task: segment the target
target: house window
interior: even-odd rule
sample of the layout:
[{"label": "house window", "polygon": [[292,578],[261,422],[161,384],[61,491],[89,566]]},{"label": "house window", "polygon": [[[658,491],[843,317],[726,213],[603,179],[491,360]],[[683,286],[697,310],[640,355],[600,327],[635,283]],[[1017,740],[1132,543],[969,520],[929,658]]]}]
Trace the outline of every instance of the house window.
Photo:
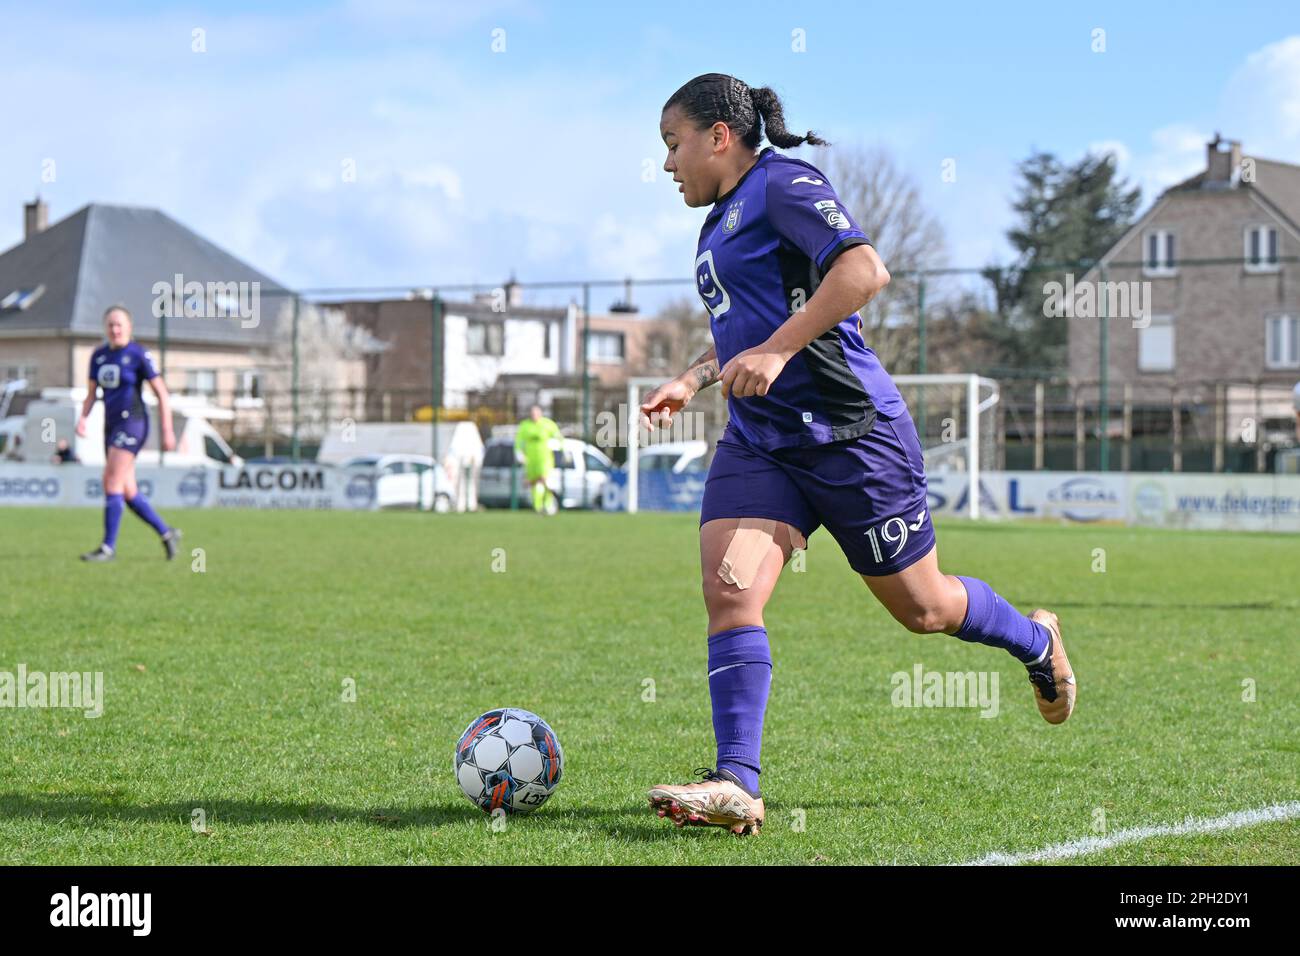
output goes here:
[{"label": "house window", "polygon": [[620,332],[589,332],[587,343],[587,353],[588,361],[620,363],[624,358],[624,335]]},{"label": "house window", "polygon": [[1300,316],[1292,315],[1269,316],[1266,321],[1266,366],[1272,369],[1295,368],[1300,367]]},{"label": "house window", "polygon": [[262,397],[260,382],[260,374],[257,370],[245,369],[237,372],[237,397],[241,398],[258,399]]},{"label": "house window", "polygon": [[1246,229],[1244,235],[1244,247],[1245,269],[1249,272],[1277,272],[1279,262],[1278,235],[1277,228],[1270,226],[1251,226]]},{"label": "house window", "polygon": [[1144,274],[1151,276],[1167,276],[1176,274],[1175,239],[1173,232],[1165,230],[1158,230],[1146,233],[1144,247]]},{"label": "house window", "polygon": [[37,376],[37,365],[34,363],[0,364],[0,386],[12,381],[27,380],[30,384]]},{"label": "house window", "polygon": [[26,310],[41,297],[45,291],[44,283],[32,288],[14,290],[0,299],[0,311],[19,310]]},{"label": "house window", "polygon": [[467,326],[467,352],[471,355],[483,355],[500,356],[504,354],[503,340],[504,336],[504,324],[499,322],[492,322],[469,320]]},{"label": "house window", "polygon": [[1138,367],[1140,371],[1171,371],[1174,367],[1174,332],[1173,317],[1169,315],[1152,315],[1148,326],[1139,329]]},{"label": "house window", "polygon": [[216,384],[217,372],[212,369],[187,369],[186,374],[186,391],[192,394],[208,397],[216,395]]},{"label": "house window", "polygon": [[551,337],[552,335],[552,326],[548,323],[543,323],[543,357],[549,359],[552,353]]}]

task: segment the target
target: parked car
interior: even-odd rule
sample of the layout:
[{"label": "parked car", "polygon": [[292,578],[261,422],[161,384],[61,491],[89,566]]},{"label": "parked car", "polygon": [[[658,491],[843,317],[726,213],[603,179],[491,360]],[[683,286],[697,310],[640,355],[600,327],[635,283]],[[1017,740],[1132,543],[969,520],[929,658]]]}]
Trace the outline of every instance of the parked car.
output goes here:
[{"label": "parked car", "polygon": [[[104,403],[96,401],[88,415],[86,436],[77,436],[75,428],[86,393],[86,388],[50,388],[42,389],[40,398],[29,402],[21,419],[10,415],[0,424],[5,458],[47,465],[54,451],[56,439],[65,439],[79,462],[86,465],[102,466],[106,458],[103,441]],[[165,455],[165,463],[173,467],[193,465],[211,466],[242,465],[244,460],[236,455],[211,422],[233,420],[231,411],[210,404],[202,397],[173,394],[171,403],[177,447]],[[151,395],[144,395],[151,421],[149,438],[136,457],[137,465],[158,465],[160,456],[160,430],[156,403]],[[46,434],[52,422],[55,434]]]},{"label": "parked car", "polygon": [[641,448],[638,455],[638,467],[640,471],[671,471],[674,475],[689,472],[707,472],[708,442],[701,440],[665,442]]},{"label": "parked car", "polygon": [[[562,439],[561,447],[554,449],[555,469],[551,474],[549,484],[562,508],[599,508],[603,488],[612,467],[610,459],[597,448],[578,439]],[[516,501],[520,507],[531,507],[531,501],[525,480],[523,458],[515,452],[513,440],[493,439],[486,443],[477,499],[485,507],[509,507],[511,503],[511,476],[513,468]]]},{"label": "parked car", "polygon": [[444,513],[453,510],[456,489],[442,467],[435,467],[433,457],[407,454],[357,456],[339,463],[339,468],[368,470],[376,473],[375,492],[377,507],[418,508]]}]

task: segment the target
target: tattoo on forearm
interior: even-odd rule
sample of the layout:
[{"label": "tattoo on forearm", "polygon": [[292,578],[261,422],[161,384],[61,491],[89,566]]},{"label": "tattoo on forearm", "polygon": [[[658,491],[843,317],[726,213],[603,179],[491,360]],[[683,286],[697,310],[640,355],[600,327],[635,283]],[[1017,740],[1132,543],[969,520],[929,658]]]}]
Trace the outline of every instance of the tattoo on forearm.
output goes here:
[{"label": "tattoo on forearm", "polygon": [[716,381],[719,374],[715,347],[711,347],[695,359],[687,371],[687,375],[693,379],[695,390],[699,391]]},{"label": "tattoo on forearm", "polygon": [[709,362],[694,369],[696,380],[696,390],[699,391],[716,381],[719,371],[715,363]]}]

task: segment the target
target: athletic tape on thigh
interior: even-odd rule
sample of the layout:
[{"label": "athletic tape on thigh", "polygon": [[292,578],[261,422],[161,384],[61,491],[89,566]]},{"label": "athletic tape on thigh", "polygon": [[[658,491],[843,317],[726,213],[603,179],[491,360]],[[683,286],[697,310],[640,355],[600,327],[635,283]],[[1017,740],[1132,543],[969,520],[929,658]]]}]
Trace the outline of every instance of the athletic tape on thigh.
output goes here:
[{"label": "athletic tape on thigh", "polygon": [[[730,541],[717,572],[721,579],[743,590],[751,586],[761,563],[774,539],[777,522],[771,519],[759,518],[742,518]],[[799,550],[806,546],[806,541],[801,533],[791,525],[787,525],[791,547]]]}]

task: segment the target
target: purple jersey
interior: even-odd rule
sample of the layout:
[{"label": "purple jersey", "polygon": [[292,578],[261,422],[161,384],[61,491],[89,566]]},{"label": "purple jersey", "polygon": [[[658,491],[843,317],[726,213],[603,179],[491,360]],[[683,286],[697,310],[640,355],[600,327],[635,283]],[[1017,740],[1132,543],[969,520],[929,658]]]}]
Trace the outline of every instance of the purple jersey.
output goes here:
[{"label": "purple jersey", "polygon": [[102,345],[91,355],[89,377],[102,389],[105,406],[105,421],[106,433],[125,419],[147,419],[142,393],[143,383],[159,375],[149,354],[135,340],[118,349],[113,349],[107,344]]},{"label": "purple jersey", "polygon": [[[730,192],[719,198],[701,228],[696,261],[697,290],[709,311],[719,368],[739,352],[762,344],[812,295],[837,256],[852,246],[870,243],[823,176],[812,164],[782,154],[768,146]],[[874,352],[863,342],[858,314],[854,312],[791,358],[766,395],[728,399],[730,419],[752,446],[768,449],[815,445],[859,437],[870,432],[877,415],[892,420],[905,412],[905,403]]]}]

